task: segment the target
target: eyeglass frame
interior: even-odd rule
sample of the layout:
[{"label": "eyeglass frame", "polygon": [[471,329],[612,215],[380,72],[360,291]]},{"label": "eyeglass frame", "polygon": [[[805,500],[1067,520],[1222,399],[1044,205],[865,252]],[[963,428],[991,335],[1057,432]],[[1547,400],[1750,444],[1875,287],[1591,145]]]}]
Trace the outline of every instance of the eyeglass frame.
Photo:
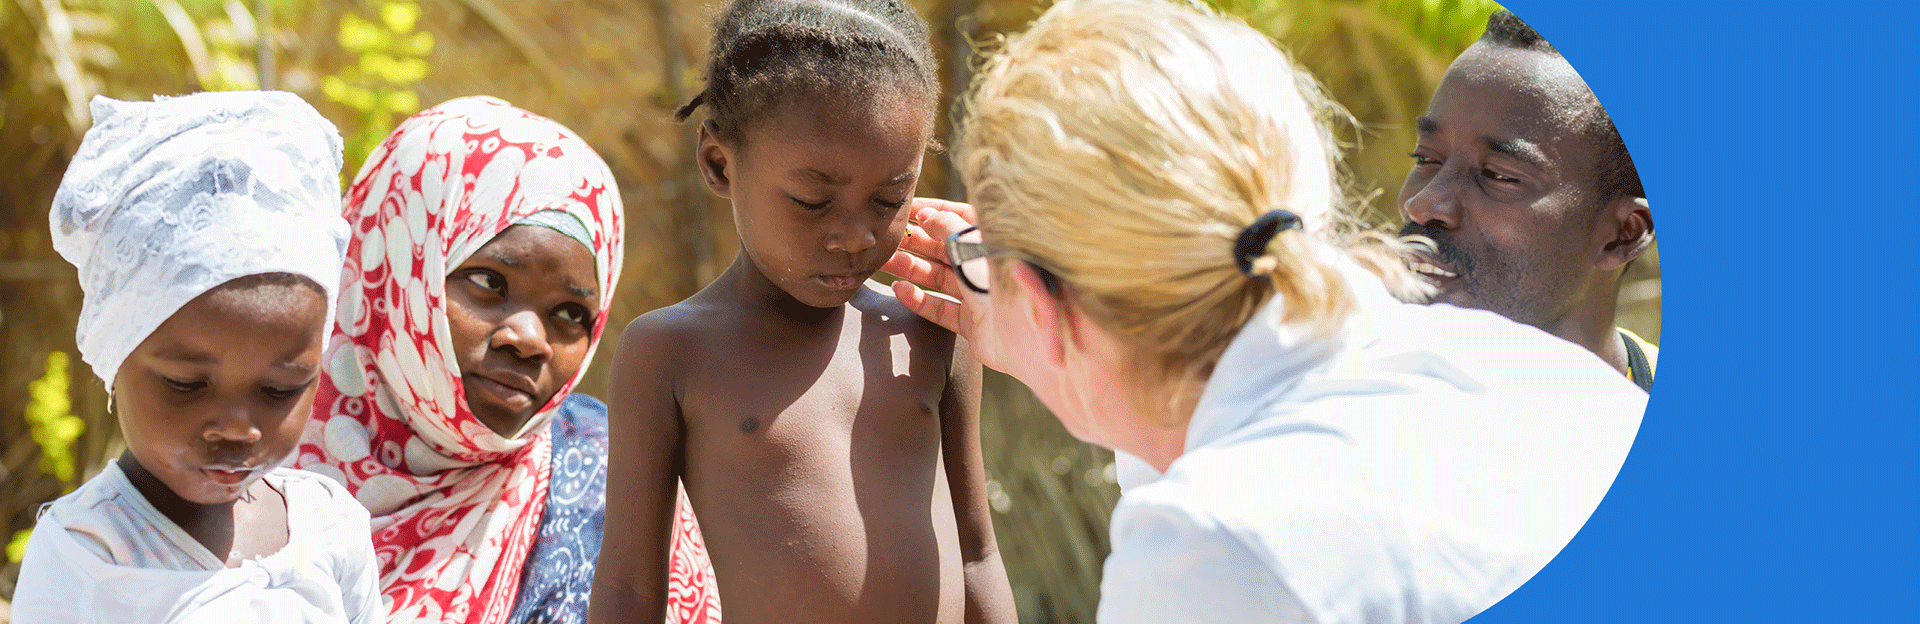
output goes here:
[{"label": "eyeglass frame", "polygon": [[979,230],[978,224],[969,226],[947,237],[945,247],[949,264],[962,285],[978,294],[987,295],[989,290],[973,282],[962,267],[964,262],[1000,255],[1011,255],[1025,262],[1035,269],[1049,294],[1059,296],[1061,288],[1058,277],[1045,263],[1023,252],[997,247],[985,242],[970,242],[958,240],[963,236]]}]

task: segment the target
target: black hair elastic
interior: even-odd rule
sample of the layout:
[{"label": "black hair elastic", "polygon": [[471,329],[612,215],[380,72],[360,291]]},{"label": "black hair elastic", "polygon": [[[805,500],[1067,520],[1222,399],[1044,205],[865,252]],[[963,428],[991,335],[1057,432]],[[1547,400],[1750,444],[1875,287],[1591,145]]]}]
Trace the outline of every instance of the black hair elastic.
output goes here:
[{"label": "black hair elastic", "polygon": [[1264,214],[1242,230],[1237,237],[1234,250],[1234,261],[1241,271],[1251,277],[1265,277],[1253,274],[1253,261],[1264,255],[1269,242],[1281,231],[1300,227],[1301,221],[1298,215],[1283,209],[1275,209]]}]

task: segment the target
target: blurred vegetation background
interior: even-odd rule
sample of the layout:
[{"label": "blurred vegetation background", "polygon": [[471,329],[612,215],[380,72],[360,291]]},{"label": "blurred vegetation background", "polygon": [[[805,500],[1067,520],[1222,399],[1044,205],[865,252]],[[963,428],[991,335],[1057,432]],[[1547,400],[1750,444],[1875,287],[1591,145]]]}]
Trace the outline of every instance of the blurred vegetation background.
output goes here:
[{"label": "blurred vegetation background", "polygon": [[[605,344],[615,344],[625,320],[688,296],[723,270],[738,249],[728,206],[706,192],[692,166],[693,131],[670,121],[671,111],[698,90],[710,16],[717,3],[707,0],[0,0],[0,274],[0,540],[10,544],[0,569],[0,623],[17,574],[19,551],[39,505],[73,489],[123,449],[100,382],[77,356],[72,335],[82,296],[73,269],[52,250],[46,214],[62,173],[90,122],[87,101],[97,93],[125,100],[206,90],[269,88],[298,93],[336,123],[349,143],[346,177],[401,118],[426,106],[471,93],[494,95],[565,124],[586,138],[610,164],[621,187],[629,223],[626,265]],[[1496,5],[1485,0],[1214,0],[1214,5],[1282,41],[1360,122],[1345,134],[1361,210],[1382,227],[1397,225],[1392,203],[1409,165],[1412,125],[1451,59],[1475,39]],[[1118,497],[1110,453],[1072,439],[1020,383],[990,373],[983,398],[983,435],[996,528],[1023,622],[1093,622],[1109,513]],[[966,90],[974,44],[1020,28],[1044,8],[1046,0],[910,0],[932,26],[949,98]],[[1659,267],[1657,250],[1633,266],[1620,303],[1622,325],[1659,341]],[[927,161],[920,195],[965,199],[943,156]],[[604,397],[607,348],[599,350],[582,391]]]}]

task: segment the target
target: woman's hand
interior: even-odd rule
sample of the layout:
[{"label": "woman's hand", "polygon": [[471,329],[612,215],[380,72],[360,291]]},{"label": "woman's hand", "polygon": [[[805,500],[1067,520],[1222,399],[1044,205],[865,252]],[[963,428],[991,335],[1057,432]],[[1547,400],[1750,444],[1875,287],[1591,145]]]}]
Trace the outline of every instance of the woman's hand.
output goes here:
[{"label": "woman's hand", "polygon": [[974,209],[968,204],[928,198],[915,198],[911,209],[908,235],[882,269],[900,278],[891,285],[896,297],[915,313],[948,329],[969,342],[977,359],[986,367],[1001,370],[997,349],[980,341],[978,334],[989,312],[986,299],[963,286],[947,260],[946,239],[977,221]]}]

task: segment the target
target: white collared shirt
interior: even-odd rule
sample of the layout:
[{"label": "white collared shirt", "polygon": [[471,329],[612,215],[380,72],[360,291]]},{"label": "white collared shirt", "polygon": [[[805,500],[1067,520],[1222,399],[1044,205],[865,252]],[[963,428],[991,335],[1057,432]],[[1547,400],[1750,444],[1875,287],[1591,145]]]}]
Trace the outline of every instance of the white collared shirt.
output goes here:
[{"label": "white collared shirt", "polygon": [[1255,316],[1223,355],[1190,422],[1185,452],[1163,474],[1125,492],[1111,520],[1112,552],[1105,565],[1099,620],[1104,624],[1193,622],[1456,623],[1489,607],[1536,573],[1568,542],[1599,503],[1629,450],[1645,406],[1646,395],[1586,350],[1484,311],[1398,303],[1371,274],[1345,267],[1360,303],[1339,336],[1315,339],[1279,322],[1277,300]]}]

